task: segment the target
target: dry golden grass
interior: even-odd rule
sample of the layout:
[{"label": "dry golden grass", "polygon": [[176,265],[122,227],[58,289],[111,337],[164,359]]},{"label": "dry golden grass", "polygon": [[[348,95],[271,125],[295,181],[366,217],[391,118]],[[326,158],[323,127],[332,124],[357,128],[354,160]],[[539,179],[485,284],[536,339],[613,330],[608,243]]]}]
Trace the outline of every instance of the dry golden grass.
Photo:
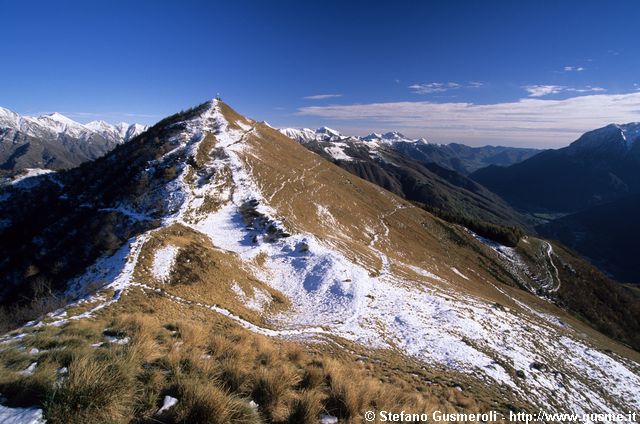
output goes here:
[{"label": "dry golden grass", "polygon": [[168,413],[166,418],[168,422],[183,423],[198,423],[225,424],[229,423],[248,424],[256,424],[262,422],[258,412],[251,408],[247,402],[233,395],[214,385],[194,379],[187,379],[176,382],[176,393],[180,400],[179,404]]},{"label": "dry golden grass", "polygon": [[52,396],[44,405],[48,421],[54,423],[121,422],[127,422],[131,419],[132,403],[136,394],[135,377],[134,370],[128,359],[114,355],[105,355],[104,359],[100,357],[84,356],[75,358],[68,368],[68,375],[54,391]]},{"label": "dry golden grass", "polygon": [[[25,345],[54,345],[46,339],[76,339],[76,343],[30,357],[16,346],[0,353],[1,374],[0,391],[13,394],[8,398],[11,405],[40,405],[49,423],[111,422],[222,423],[315,423],[322,412],[336,416],[343,422],[360,422],[363,412],[370,409],[404,410],[418,412],[465,410],[471,412],[495,409],[501,396],[464,383],[464,394],[453,388],[452,374],[425,373],[422,365],[415,365],[390,351],[369,351],[366,358],[364,348],[348,344],[343,348],[336,344],[304,344],[268,338],[237,327],[218,315],[187,305],[176,305],[162,297],[139,297],[140,290],[131,290],[112,308],[103,311],[98,318],[74,322],[59,329],[30,332],[21,343]],[[96,349],[89,345],[105,340],[105,333],[129,338],[129,343],[122,345],[105,343]],[[179,403],[161,415],[156,415],[165,395],[176,397]],[[19,375],[18,371],[37,359],[39,365],[32,376]],[[137,308],[163,313],[126,313]],[[65,365],[69,373],[59,374],[57,370]],[[259,405],[255,409],[250,406],[251,399]]]},{"label": "dry golden grass", "polygon": [[246,125],[251,125],[255,124],[251,122],[246,118],[239,114],[234,110],[223,102],[219,102],[218,104],[220,108],[222,113],[225,117],[228,122],[229,128],[237,130],[243,130],[236,122],[240,122]]}]

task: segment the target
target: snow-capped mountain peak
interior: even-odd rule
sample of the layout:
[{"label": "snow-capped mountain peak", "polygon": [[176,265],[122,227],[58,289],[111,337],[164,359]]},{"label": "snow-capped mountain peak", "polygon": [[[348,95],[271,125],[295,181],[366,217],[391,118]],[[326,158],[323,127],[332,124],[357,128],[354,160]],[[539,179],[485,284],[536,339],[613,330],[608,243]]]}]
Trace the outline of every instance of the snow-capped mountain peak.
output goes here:
[{"label": "snow-capped mountain peak", "polygon": [[344,135],[337,131],[328,127],[324,126],[314,131],[308,128],[282,128],[278,130],[285,135],[299,142],[304,143],[312,141],[342,141],[346,140],[358,142],[367,142],[394,143],[398,142],[428,144],[427,140],[423,138],[413,139],[409,138],[397,131],[393,131],[381,134],[375,132],[362,137]]},{"label": "snow-capped mountain peak", "polygon": [[95,131],[101,131],[109,129],[111,129],[113,126],[104,121],[100,120],[95,120],[97,121],[92,121],[84,125],[87,128],[91,129]]},{"label": "snow-capped mountain peak", "polygon": [[573,150],[580,151],[587,151],[595,149],[607,151],[615,151],[623,153],[630,149],[640,138],[640,122],[634,122],[623,124],[611,124],[585,133],[568,147]]},{"label": "snow-capped mountain peak", "polygon": [[139,124],[130,124],[123,122],[113,125],[101,120],[89,122],[83,126],[109,139],[120,140],[120,142],[125,142],[147,130],[147,126]]},{"label": "snow-capped mountain peak", "polygon": [[382,138],[382,134],[373,132],[375,133],[371,133],[363,137],[362,136],[362,140],[368,141],[372,141],[381,139]]},{"label": "snow-capped mountain peak", "polygon": [[640,140],[640,122],[633,122],[631,123],[616,125],[620,130],[623,139],[626,143],[628,147],[631,147],[636,141]]},{"label": "snow-capped mountain peak", "polygon": [[340,137],[341,135],[339,132],[328,127],[324,126],[322,127],[321,127],[316,130],[316,134],[326,134],[332,137]]},{"label": "snow-capped mountain peak", "polygon": [[314,130],[307,128],[285,128],[278,130],[283,134],[290,138],[294,139],[300,142],[304,143],[312,141],[316,141],[317,137],[316,133]]},{"label": "snow-capped mountain peak", "polygon": [[[121,122],[117,124],[116,123],[115,127],[120,133],[124,135],[130,127],[131,125],[126,122]],[[140,125],[138,124],[132,124],[135,125]]]},{"label": "snow-capped mountain peak", "polygon": [[[129,141],[131,139],[144,132],[148,129],[148,126],[136,123],[129,125],[125,133],[124,138],[125,141]],[[125,123],[121,123],[126,125],[128,125]]]},{"label": "snow-capped mountain peak", "polygon": [[125,142],[148,129],[146,125],[122,123],[113,125],[101,120],[92,121],[86,124],[79,123],[58,112],[36,117],[22,116],[8,109],[0,107],[0,128],[9,128],[33,137],[57,138],[64,136],[84,141],[97,134],[105,138],[108,142],[119,143]]},{"label": "snow-capped mountain peak", "polygon": [[9,127],[16,127],[19,125],[20,117],[18,114],[6,108],[0,107],[0,128]]},{"label": "snow-capped mountain peak", "polygon": [[402,134],[396,131],[391,131],[393,132],[388,132],[384,134],[383,134],[382,138],[389,140],[406,140],[407,138]]},{"label": "snow-capped mountain peak", "polygon": [[49,119],[67,125],[82,125],[75,121],[57,112],[55,112],[39,117],[42,119]]}]

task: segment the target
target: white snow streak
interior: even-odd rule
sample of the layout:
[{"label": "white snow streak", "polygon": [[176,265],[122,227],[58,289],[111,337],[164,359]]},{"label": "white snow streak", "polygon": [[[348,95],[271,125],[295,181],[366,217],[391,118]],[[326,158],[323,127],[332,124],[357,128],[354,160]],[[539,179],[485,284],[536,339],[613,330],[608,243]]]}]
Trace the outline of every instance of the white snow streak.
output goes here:
[{"label": "white snow streak", "polygon": [[0,423],[5,424],[45,424],[46,422],[43,417],[43,413],[42,409],[33,407],[27,408],[11,408],[0,405]]}]

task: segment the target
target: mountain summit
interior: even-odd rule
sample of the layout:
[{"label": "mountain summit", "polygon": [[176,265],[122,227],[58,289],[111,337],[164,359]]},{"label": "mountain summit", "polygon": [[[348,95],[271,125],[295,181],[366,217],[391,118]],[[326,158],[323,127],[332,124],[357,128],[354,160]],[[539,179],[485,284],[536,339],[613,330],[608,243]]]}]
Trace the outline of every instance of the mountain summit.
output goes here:
[{"label": "mountain summit", "polygon": [[604,151],[611,151],[623,146],[625,150],[623,154],[634,146],[637,141],[640,140],[640,123],[635,122],[626,124],[611,124],[602,128],[587,132],[569,146],[569,149],[583,151],[587,150],[604,149]]},{"label": "mountain summit", "polygon": [[[638,355],[594,331],[536,293],[552,294],[574,288],[582,266],[560,248],[531,236],[525,243],[526,255],[483,239],[461,227],[448,224],[391,193],[346,172],[271,127],[241,116],[221,101],[214,100],[165,120],[96,161],[56,175],[39,177],[29,192],[14,186],[3,193],[2,236],[12,248],[2,248],[3,299],[17,304],[29,289],[35,291],[43,281],[74,301],[30,326],[51,327],[91,319],[100,324],[124,313],[138,313],[183,337],[180,345],[162,344],[153,355],[168,357],[157,362],[148,359],[140,369],[162,369],[200,339],[166,320],[189,320],[201,328],[212,326],[218,335],[212,346],[156,376],[159,386],[200,366],[201,361],[219,361],[220,335],[233,331],[254,333],[276,340],[298,340],[308,351],[336,352],[337,361],[353,364],[384,362],[404,371],[378,384],[400,384],[419,399],[431,396],[448,384],[454,400],[461,389],[469,410],[550,408],[555,410],[613,412],[640,409]],[[227,391],[253,397],[256,410],[273,421],[291,416],[304,392],[271,404],[263,389],[276,353],[259,361],[253,375],[238,384],[229,379],[230,368],[217,369]],[[299,387],[317,394],[323,410],[345,421],[364,412],[367,404],[346,407],[334,379],[323,379],[327,368],[298,375],[305,366],[287,375],[285,393]],[[168,393],[185,403],[190,395],[184,379],[176,378]],[[2,341],[17,348],[30,339],[28,326]],[[138,324],[119,334],[111,329],[107,336],[124,345]],[[141,356],[142,347],[126,351]],[[453,408],[453,401],[441,400],[446,408]],[[416,385],[427,393],[415,392]]]}]

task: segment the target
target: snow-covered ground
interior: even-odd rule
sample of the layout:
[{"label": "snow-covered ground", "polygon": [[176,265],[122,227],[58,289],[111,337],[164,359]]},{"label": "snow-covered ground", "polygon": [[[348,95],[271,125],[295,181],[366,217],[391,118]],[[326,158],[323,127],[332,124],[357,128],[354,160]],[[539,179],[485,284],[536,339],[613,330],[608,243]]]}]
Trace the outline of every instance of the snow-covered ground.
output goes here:
[{"label": "snow-covered ground", "polygon": [[178,247],[172,245],[168,245],[157,250],[153,259],[152,270],[153,275],[160,281],[164,282],[168,280],[171,274],[172,269],[179,251]]},{"label": "snow-covered ground", "polygon": [[348,155],[344,152],[344,148],[348,146],[343,143],[334,143],[329,147],[325,147],[324,150],[332,157],[337,160],[353,161],[353,159]]}]

